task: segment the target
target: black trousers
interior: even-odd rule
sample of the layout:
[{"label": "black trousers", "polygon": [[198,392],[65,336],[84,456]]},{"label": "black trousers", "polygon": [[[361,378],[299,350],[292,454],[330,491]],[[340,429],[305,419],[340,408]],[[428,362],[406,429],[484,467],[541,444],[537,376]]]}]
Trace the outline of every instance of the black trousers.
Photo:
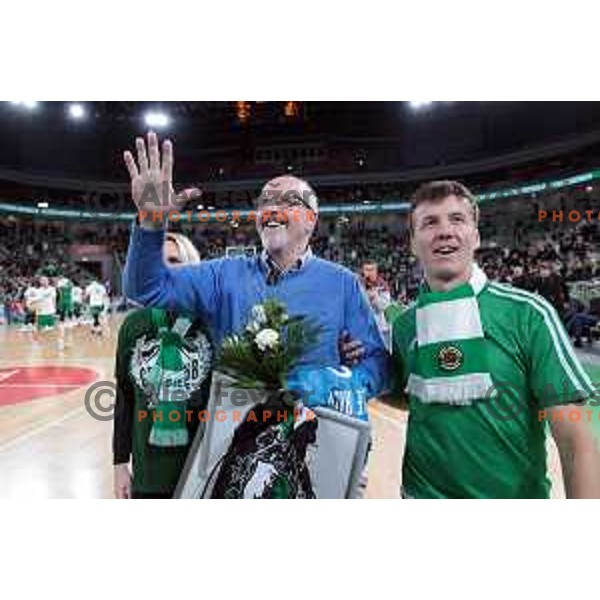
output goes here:
[{"label": "black trousers", "polygon": [[172,499],[172,494],[164,493],[148,493],[140,492],[132,489],[132,499]]}]

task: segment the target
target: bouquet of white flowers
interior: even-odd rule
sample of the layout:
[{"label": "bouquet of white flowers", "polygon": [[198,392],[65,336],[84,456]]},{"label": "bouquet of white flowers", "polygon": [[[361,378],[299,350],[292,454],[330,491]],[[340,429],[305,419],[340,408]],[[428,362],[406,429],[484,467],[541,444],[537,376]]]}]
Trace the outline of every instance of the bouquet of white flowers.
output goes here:
[{"label": "bouquet of white flowers", "polygon": [[287,378],[290,371],[304,353],[318,341],[320,327],[310,322],[304,317],[290,317],[283,302],[273,299],[269,299],[253,307],[250,320],[241,334],[226,337],[222,344],[217,360],[217,369],[233,378],[235,387],[244,389],[285,390],[287,386]]}]

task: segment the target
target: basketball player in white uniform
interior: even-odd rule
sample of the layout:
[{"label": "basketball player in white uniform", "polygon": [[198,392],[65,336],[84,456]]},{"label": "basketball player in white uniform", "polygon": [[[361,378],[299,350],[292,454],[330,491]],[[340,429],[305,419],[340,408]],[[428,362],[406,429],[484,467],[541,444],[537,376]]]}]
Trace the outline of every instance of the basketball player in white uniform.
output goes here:
[{"label": "basketball player in white uniform", "polygon": [[92,332],[100,335],[102,334],[102,330],[100,322],[100,317],[107,303],[108,299],[106,288],[100,283],[94,280],[86,288],[85,293],[89,306],[91,315],[93,319]]},{"label": "basketball player in white uniform", "polygon": [[23,295],[25,310],[25,321],[23,326],[20,331],[33,332],[36,326],[37,298],[38,300],[38,287],[36,286],[34,281],[32,281],[25,290]]},{"label": "basketball player in white uniform", "polygon": [[72,292],[73,310],[74,314],[75,324],[80,324],[82,314],[83,292],[82,288],[77,284],[73,286]]},{"label": "basketball player in white uniform", "polygon": [[40,286],[37,291],[37,323],[39,331],[46,329],[54,329],[56,322],[56,303],[57,295],[56,288],[51,286],[47,277],[40,277]]},{"label": "basketball player in white uniform", "polygon": [[[49,279],[46,276],[40,277],[40,285],[37,291],[37,297],[35,303],[37,310],[37,330],[34,334],[34,341],[39,342],[42,333],[45,339],[47,337],[47,333],[52,331],[56,328],[57,320],[57,291],[55,287],[51,285]],[[61,325],[59,326],[57,342],[58,350],[62,352],[64,349],[64,331]]]}]

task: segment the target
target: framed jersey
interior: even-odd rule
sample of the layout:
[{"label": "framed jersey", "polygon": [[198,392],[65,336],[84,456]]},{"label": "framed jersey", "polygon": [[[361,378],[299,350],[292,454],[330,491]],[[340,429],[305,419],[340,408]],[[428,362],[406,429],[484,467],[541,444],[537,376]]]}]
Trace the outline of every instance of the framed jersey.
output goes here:
[{"label": "framed jersey", "polygon": [[[210,498],[222,467],[222,461],[232,442],[235,432],[251,410],[255,409],[266,401],[266,394],[255,390],[237,390],[231,386],[231,380],[220,373],[215,372],[206,413],[206,422],[201,423],[191,448],[174,497],[184,499]],[[316,440],[308,446],[305,460],[315,498],[320,499],[358,498],[360,476],[365,464],[370,437],[370,426],[367,422],[342,414],[329,408],[317,407],[313,409],[317,421]],[[251,480],[260,477],[258,471],[268,469],[264,462],[256,468]],[[260,497],[247,492],[244,497]],[[246,399],[241,407],[240,397]]]}]

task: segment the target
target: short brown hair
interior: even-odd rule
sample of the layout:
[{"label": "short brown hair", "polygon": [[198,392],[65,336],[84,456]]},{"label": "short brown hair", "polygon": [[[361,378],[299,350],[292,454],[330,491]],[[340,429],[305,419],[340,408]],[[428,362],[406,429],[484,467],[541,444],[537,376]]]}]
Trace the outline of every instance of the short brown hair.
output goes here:
[{"label": "short brown hair", "polygon": [[[440,201],[452,195],[467,200],[472,207],[474,220],[477,226],[479,222],[479,208],[476,197],[473,194],[466,186],[456,181],[444,180],[440,181],[434,181],[423,184],[417,189],[410,199],[411,205],[411,215],[419,204],[426,202],[433,202]],[[411,227],[412,225],[412,217],[411,219]]]}]

